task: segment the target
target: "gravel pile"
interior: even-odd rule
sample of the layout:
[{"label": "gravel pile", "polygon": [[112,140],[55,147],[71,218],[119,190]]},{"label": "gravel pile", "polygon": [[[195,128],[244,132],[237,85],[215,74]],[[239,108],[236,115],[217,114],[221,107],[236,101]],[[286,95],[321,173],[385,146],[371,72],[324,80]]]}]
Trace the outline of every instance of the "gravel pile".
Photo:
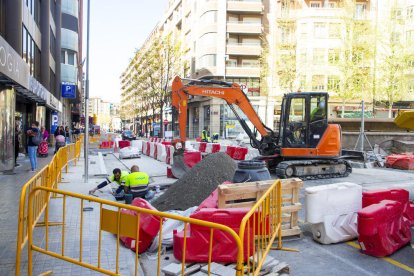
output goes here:
[{"label": "gravel pile", "polygon": [[225,181],[231,181],[237,167],[236,162],[225,153],[220,152],[206,156],[202,161],[197,164],[181,178],[174,183],[168,190],[151,204],[160,211],[175,210],[185,210],[193,206],[197,206],[213,192],[217,187],[219,185]]}]

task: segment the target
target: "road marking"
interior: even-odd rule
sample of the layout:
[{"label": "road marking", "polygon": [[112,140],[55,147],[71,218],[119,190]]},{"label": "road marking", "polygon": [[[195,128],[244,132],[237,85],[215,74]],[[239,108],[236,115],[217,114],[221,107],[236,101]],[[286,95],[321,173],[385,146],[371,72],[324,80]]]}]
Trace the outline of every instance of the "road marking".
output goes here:
[{"label": "road marking", "polygon": [[[395,260],[391,258],[387,257],[383,257],[379,259],[382,259],[387,262],[391,264],[407,271],[411,273],[414,273],[414,268],[410,267]],[[352,241],[348,242],[347,243],[347,244],[359,250],[361,249],[359,244]]]}]

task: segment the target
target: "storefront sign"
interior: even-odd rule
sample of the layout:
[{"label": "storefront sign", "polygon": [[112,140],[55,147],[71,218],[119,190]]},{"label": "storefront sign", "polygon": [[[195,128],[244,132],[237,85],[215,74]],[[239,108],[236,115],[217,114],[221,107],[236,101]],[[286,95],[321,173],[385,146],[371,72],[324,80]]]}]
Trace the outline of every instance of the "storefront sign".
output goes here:
[{"label": "storefront sign", "polygon": [[31,76],[29,78],[29,90],[36,95],[42,99],[47,102],[48,98],[48,96],[50,93],[44,86],[39,83],[36,79]]},{"label": "storefront sign", "polygon": [[76,86],[75,84],[67,83],[62,83],[61,86],[61,94],[63,98],[72,98],[72,99],[76,98]]},{"label": "storefront sign", "polygon": [[56,130],[58,126],[58,112],[55,111],[51,113],[52,117],[51,115],[51,133],[54,133]]},{"label": "storefront sign", "polygon": [[22,86],[26,88],[29,86],[29,68],[27,64],[23,60],[17,52],[15,52],[13,48],[0,36],[0,72],[9,78]]}]

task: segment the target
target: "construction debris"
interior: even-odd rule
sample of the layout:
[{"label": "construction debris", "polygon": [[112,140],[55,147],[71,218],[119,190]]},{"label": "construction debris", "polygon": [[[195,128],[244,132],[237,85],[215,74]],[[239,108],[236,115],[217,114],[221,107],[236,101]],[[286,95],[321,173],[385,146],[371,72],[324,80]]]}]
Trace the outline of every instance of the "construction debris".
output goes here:
[{"label": "construction debris", "polygon": [[185,210],[193,206],[197,206],[215,190],[219,184],[232,179],[237,167],[235,161],[229,157],[226,153],[215,153],[207,156],[182,177],[178,180],[162,195],[152,203],[154,207],[161,211],[174,210]]}]

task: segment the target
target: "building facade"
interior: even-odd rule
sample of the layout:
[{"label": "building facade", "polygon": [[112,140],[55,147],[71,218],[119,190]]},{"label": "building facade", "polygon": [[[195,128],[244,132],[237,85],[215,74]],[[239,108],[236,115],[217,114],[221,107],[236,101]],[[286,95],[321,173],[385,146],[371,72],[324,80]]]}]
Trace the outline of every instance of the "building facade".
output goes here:
[{"label": "building facade", "polygon": [[67,109],[62,101],[61,90],[61,46],[62,0],[41,1],[37,0],[0,0],[0,9],[0,104],[2,111],[0,115],[0,171],[12,170],[14,166],[14,146],[15,124],[19,126],[23,134],[19,136],[20,152],[25,152],[26,138],[25,132],[35,120],[50,130],[52,125],[62,123],[62,117]]},{"label": "building facade", "polygon": [[[72,125],[80,122],[81,109],[80,106],[83,100],[82,85],[82,23],[82,14],[83,0],[62,0],[62,14],[61,45],[60,59],[61,67],[61,86],[62,94],[69,98],[63,98],[62,101],[64,109],[62,116],[62,122],[66,125]],[[74,90],[67,95],[65,95],[65,89]]]}]

